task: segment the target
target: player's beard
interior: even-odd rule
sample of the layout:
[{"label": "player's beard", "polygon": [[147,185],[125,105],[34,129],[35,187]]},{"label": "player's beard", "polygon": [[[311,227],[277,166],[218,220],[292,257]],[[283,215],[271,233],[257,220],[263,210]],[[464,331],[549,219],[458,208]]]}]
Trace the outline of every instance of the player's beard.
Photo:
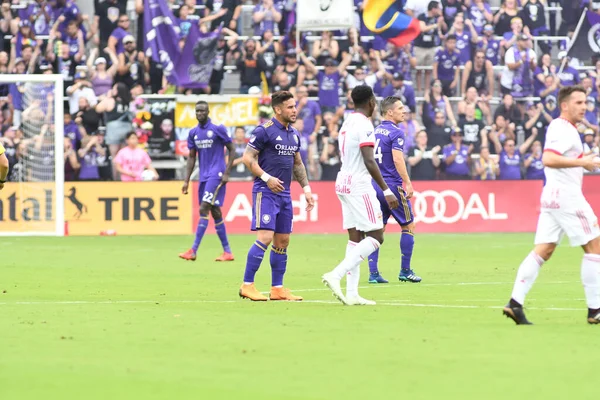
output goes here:
[{"label": "player's beard", "polygon": [[293,115],[285,118],[287,122],[288,123],[292,124],[296,122],[297,118],[297,115]]}]

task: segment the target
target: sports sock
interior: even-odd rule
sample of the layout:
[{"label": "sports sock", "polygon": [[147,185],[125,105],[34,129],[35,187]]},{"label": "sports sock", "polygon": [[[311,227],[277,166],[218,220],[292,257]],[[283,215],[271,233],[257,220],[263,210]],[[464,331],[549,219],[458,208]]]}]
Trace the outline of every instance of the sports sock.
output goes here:
[{"label": "sports sock", "polygon": [[344,259],[332,272],[341,280],[346,274],[357,266],[372,253],[380,247],[380,243],[374,238],[368,236],[357,244]]},{"label": "sports sock", "polygon": [[229,253],[231,253],[231,249],[229,244],[225,225],[223,220],[222,218],[218,220],[216,219],[214,220],[215,224],[215,228],[222,245],[224,252]]},{"label": "sports sock", "polygon": [[[522,262],[519,268],[511,296],[515,302],[522,306],[524,303],[527,293],[529,292],[538,276],[539,271],[544,262],[542,258],[534,252],[532,251]],[[510,303],[514,306],[513,302]]]},{"label": "sports sock", "polygon": [[264,244],[257,240],[252,246],[249,251],[247,257],[247,261],[244,276],[244,283],[247,284],[253,283],[256,272],[257,272],[264,257],[264,253],[269,246]]},{"label": "sports sock", "polygon": [[270,254],[270,260],[272,279],[272,287],[282,287],[284,275],[286,271],[288,257],[286,248],[279,248],[272,246]]},{"label": "sports sock", "polygon": [[584,254],[581,265],[581,277],[584,288],[586,300],[588,308],[594,310],[600,308],[600,255],[592,254]]},{"label": "sports sock", "polygon": [[198,222],[195,238],[192,248],[196,253],[198,249],[204,235],[208,226],[209,220],[208,215],[200,215],[200,218]]},{"label": "sports sock", "polygon": [[401,270],[408,272],[411,268],[411,261],[414,245],[414,234],[407,230],[402,230],[400,242],[401,258]]},{"label": "sports sock", "polygon": [[[358,295],[358,288],[360,277],[360,263],[358,266],[351,270],[347,273],[346,290],[346,295],[349,296],[354,295]],[[349,240],[347,244],[345,256],[348,257],[352,250],[356,247],[357,243]]]},{"label": "sports sock", "polygon": [[369,270],[370,274],[377,274],[379,273],[378,269],[378,265],[379,249],[369,255],[368,260]]}]

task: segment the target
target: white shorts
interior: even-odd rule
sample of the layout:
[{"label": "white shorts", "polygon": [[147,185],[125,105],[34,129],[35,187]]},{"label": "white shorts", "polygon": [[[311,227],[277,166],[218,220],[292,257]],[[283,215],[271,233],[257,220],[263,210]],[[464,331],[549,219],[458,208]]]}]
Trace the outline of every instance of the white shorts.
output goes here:
[{"label": "white shorts", "polygon": [[597,217],[588,202],[582,198],[582,199],[571,203],[566,207],[548,208],[542,208],[538,222],[535,239],[535,244],[555,243],[558,244],[561,240],[564,234],[568,236],[571,246],[581,246],[600,236],[600,230]]},{"label": "white shorts", "polygon": [[353,228],[362,232],[369,232],[383,229],[383,218],[379,202],[374,189],[362,195],[337,194],[342,206],[343,222],[343,229],[347,230]]}]

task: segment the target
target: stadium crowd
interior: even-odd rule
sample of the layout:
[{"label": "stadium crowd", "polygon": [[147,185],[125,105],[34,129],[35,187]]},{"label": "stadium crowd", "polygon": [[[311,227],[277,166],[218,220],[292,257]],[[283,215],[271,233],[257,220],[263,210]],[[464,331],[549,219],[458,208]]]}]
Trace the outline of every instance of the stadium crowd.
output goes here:
[{"label": "stadium crowd", "polygon": [[[600,2],[583,0],[567,1],[504,0],[500,5],[486,0],[408,0],[404,9],[421,21],[422,33],[413,43],[398,48],[367,31],[361,20],[362,1],[356,0],[356,26],[346,31],[302,32],[297,43],[295,25],[295,0],[255,0],[244,4],[239,0],[170,0],[181,34],[181,47],[192,24],[199,24],[204,32],[224,27],[218,39],[212,74],[206,88],[191,90],[170,85],[162,74],[161,65],[147,57],[144,50],[143,0],[136,0],[134,10],[127,10],[127,0],[94,1],[95,15],[83,15],[72,0],[3,1],[0,10],[0,74],[62,74],[65,84],[65,179],[70,180],[113,180],[172,179],[174,175],[152,168],[152,159],[175,156],[175,130],[171,119],[162,119],[159,131],[149,120],[141,94],[223,94],[226,75],[239,80],[239,94],[260,94],[263,73],[271,90],[289,90],[297,97],[299,116],[296,127],[302,134],[302,151],[311,179],[334,180],[339,167],[338,129],[353,107],[348,91],[360,84],[372,86],[378,97],[399,96],[408,109],[403,126],[406,136],[405,147],[412,180],[449,179],[543,179],[541,156],[547,125],[558,113],[556,98],[560,86],[582,84],[588,92],[588,113],[579,131],[587,149],[598,152],[599,137],[598,120],[600,61],[567,58],[568,43],[585,8],[600,13]],[[37,115],[41,106],[49,116],[54,94],[49,90],[41,100],[25,101],[26,85],[22,83],[0,85],[0,137],[12,166],[10,180],[33,179],[18,166],[43,151],[54,129],[51,121]],[[238,158],[242,155],[252,127],[238,126],[231,131]],[[250,179],[240,158],[235,160],[232,179]],[[33,119],[42,121],[34,137],[28,136],[23,128]],[[242,26],[242,6],[253,7],[250,27]],[[269,118],[268,98],[261,98],[261,119]]]}]

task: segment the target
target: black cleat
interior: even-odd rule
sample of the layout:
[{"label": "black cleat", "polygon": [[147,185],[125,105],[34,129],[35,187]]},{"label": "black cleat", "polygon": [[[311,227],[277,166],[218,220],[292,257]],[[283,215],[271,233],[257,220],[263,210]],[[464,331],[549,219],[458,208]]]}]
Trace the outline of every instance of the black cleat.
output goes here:
[{"label": "black cleat", "polygon": [[587,320],[588,324],[600,324],[600,309],[593,310],[589,309],[588,310],[588,316]]},{"label": "black cleat", "polygon": [[523,311],[523,307],[511,307],[509,303],[503,309],[503,315],[511,319],[518,325],[534,325],[529,321],[528,321]]}]

